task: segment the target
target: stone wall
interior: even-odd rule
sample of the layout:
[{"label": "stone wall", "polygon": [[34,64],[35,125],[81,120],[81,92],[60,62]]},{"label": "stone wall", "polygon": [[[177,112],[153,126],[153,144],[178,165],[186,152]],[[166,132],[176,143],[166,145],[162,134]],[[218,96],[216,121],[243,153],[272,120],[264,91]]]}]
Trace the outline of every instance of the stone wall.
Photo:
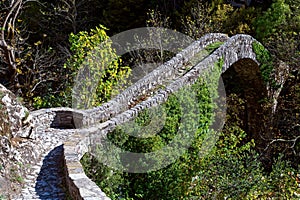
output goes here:
[{"label": "stone wall", "polygon": [[[21,103],[15,95],[0,84],[0,151],[0,195],[3,194],[7,196],[14,192],[19,192],[20,186],[20,177],[27,173],[29,171],[18,163],[24,163],[24,165],[28,163],[28,160],[36,160],[37,156],[37,152],[35,152],[33,146],[27,146],[26,144],[29,140],[27,137],[29,136],[31,129],[29,121],[29,112]],[[20,150],[21,147],[24,150]],[[16,180],[18,181],[11,181]]]},{"label": "stone wall", "polygon": [[[90,118],[89,125],[96,123],[103,122],[117,115],[118,114],[127,110],[131,102],[136,101],[136,99],[139,95],[147,93],[160,84],[165,86],[175,79],[179,78],[177,75],[178,70],[188,63],[194,60],[195,55],[204,50],[208,46],[213,43],[218,42],[224,42],[228,40],[228,36],[224,34],[215,33],[213,34],[207,34],[197,41],[194,42],[189,46],[170,60],[163,64],[140,80],[136,83],[108,102],[97,108],[86,110]],[[200,62],[202,58],[196,62]]]},{"label": "stone wall", "polygon": [[81,157],[88,151],[88,132],[80,131],[71,137],[68,141],[64,143],[64,148],[65,168],[66,182],[69,194],[73,199],[84,199],[89,200],[87,199],[100,200],[107,200],[111,199],[107,197],[96,184],[85,175],[83,168],[80,162]]}]

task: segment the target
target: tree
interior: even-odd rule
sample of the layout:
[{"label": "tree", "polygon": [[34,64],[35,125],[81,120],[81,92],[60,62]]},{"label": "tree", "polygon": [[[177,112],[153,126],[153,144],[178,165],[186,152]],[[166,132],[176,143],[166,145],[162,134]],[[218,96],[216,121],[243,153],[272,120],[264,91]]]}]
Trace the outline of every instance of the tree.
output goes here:
[{"label": "tree", "polygon": [[197,1],[190,5],[188,3],[184,9],[189,10],[184,19],[181,15],[182,23],[185,33],[194,38],[199,38],[207,33],[215,32],[219,32],[226,33],[229,35],[233,35],[243,33],[252,35],[254,32],[253,21],[260,11],[260,8],[248,7],[235,8],[228,4],[222,2],[224,1],[212,1],[211,3],[204,1]]},{"label": "tree", "polygon": [[287,20],[288,17],[291,13],[290,7],[285,2],[285,0],[276,0],[267,11],[265,11],[263,15],[259,17],[256,21],[256,35],[258,39],[264,39],[272,34],[277,30],[279,26],[286,23],[288,19]]},{"label": "tree", "polygon": [[[50,47],[43,44],[47,36],[45,33],[40,37],[32,37],[31,31],[28,26],[30,13],[27,12],[29,8],[33,10],[39,10],[38,6],[43,5],[36,1],[34,5],[32,1],[22,0],[13,0],[9,1],[1,2],[1,18],[4,20],[0,20],[1,26],[0,53],[2,58],[0,62],[1,83],[3,84],[19,96],[23,98],[28,108],[32,108],[32,99],[36,94],[46,92],[42,86],[46,86],[51,82],[57,83],[60,80],[57,74],[62,74],[57,66],[60,64],[60,59],[66,57],[65,53],[55,51]],[[56,87],[60,88],[58,83]]]},{"label": "tree", "polygon": [[259,16],[254,23],[256,30],[256,36],[266,47],[272,54],[276,59],[284,61],[289,64],[292,69],[290,70],[298,70],[299,66],[300,53],[300,41],[299,43],[300,35],[300,22],[299,1],[277,0],[272,3],[270,8]]},{"label": "tree", "polygon": [[15,83],[18,82],[18,66],[20,63],[20,55],[22,51],[20,47],[24,45],[24,40],[20,34],[21,30],[20,31],[20,26],[18,23],[18,18],[26,1],[20,0],[12,0],[4,2],[2,0],[0,4],[1,6],[1,18],[4,19],[0,21],[1,30],[0,41],[0,51],[2,59],[2,65],[0,69],[0,74],[1,73],[3,77],[8,77],[4,80],[1,82],[11,82]]},{"label": "tree", "polygon": [[110,40],[105,31],[108,29],[101,25],[100,26],[90,30],[90,32],[82,31],[77,34],[71,33],[69,40],[71,44],[70,50],[72,51],[72,55],[64,65],[66,71],[65,78],[64,90],[62,90],[55,96],[51,94],[47,94],[35,97],[35,106],[38,108],[42,107],[63,106],[72,106],[72,102],[77,105],[78,108],[88,108],[97,106],[110,99],[113,94],[116,94],[118,85],[124,83],[124,79],[130,72],[129,68],[121,65],[121,61],[112,48]]}]

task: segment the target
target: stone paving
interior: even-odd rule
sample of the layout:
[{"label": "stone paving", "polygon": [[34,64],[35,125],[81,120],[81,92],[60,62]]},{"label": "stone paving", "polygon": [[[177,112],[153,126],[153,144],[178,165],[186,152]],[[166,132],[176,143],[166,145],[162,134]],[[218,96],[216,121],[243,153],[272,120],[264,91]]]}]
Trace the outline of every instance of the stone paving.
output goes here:
[{"label": "stone paving", "polygon": [[19,197],[12,198],[18,200],[35,200],[39,199],[46,200],[63,200],[67,198],[66,190],[64,184],[64,178],[63,171],[64,173],[63,162],[63,142],[74,133],[74,130],[68,130],[51,129],[47,130],[36,132],[38,138],[37,139],[41,145],[36,145],[36,148],[40,149],[43,153],[40,155],[39,162],[35,165],[31,167],[31,173],[26,176],[24,181],[25,183],[24,188],[21,193]]}]

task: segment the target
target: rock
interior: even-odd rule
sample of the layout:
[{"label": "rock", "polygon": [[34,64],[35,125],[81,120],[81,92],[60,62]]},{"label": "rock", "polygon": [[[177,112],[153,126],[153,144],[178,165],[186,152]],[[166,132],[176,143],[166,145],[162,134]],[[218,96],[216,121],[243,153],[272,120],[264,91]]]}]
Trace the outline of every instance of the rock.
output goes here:
[{"label": "rock", "polygon": [[4,87],[4,86],[0,84],[0,112],[0,116],[3,120],[0,124],[0,135],[4,135],[11,139],[11,138],[16,137],[30,137],[31,117],[30,117],[28,109],[25,107],[20,103],[15,95]]}]

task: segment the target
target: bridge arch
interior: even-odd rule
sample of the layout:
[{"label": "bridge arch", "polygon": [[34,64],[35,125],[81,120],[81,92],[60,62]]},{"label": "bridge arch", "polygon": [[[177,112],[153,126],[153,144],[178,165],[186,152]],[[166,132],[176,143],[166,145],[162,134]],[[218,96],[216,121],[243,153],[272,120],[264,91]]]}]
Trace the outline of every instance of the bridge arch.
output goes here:
[{"label": "bridge arch", "polygon": [[[244,35],[237,35],[229,38],[223,34],[208,34],[183,51],[186,53],[180,53],[170,62],[164,65],[164,70],[170,74],[170,69],[182,66],[189,56],[193,57],[199,50],[216,41],[221,41],[225,43],[218,48],[214,52],[198,62],[190,71],[167,86],[165,90],[154,96],[135,106],[140,109],[127,108],[127,103],[132,99],[125,93],[132,94],[139,93],[163,79],[160,74],[167,75],[158,71],[152,72],[158,74],[157,76],[149,75],[146,79],[142,80],[124,93],[118,97],[121,100],[115,99],[99,107],[83,111],[79,113],[77,110],[73,109],[60,108],[59,110],[50,109],[39,111],[34,118],[38,121],[42,114],[50,118],[44,125],[49,127],[54,126],[58,128],[64,124],[60,123],[68,121],[68,125],[62,127],[71,127],[75,121],[75,117],[69,114],[73,112],[78,113],[77,119],[84,128],[76,130],[79,131],[72,137],[72,141],[68,141],[64,145],[65,150],[64,154],[65,160],[66,178],[69,188],[71,194],[79,195],[85,199],[81,191],[91,191],[91,194],[98,192],[99,196],[104,194],[96,185],[96,184],[86,177],[79,161],[83,154],[87,152],[91,143],[97,141],[92,141],[91,135],[96,135],[98,140],[115,127],[127,120],[136,116],[138,112],[144,109],[149,105],[157,105],[173,91],[182,87],[187,84],[191,84],[198,79],[203,70],[214,66],[220,59],[224,61],[222,68],[222,76],[225,82],[232,80],[236,83],[240,83],[243,87],[244,96],[248,101],[249,112],[246,118],[250,119],[248,131],[252,133],[252,128],[261,123],[260,118],[256,111],[259,111],[261,107],[259,100],[264,97],[268,97],[268,87],[261,79],[259,65],[254,51],[252,45],[256,40],[250,36]],[[251,109],[250,101],[254,101],[255,109]],[[83,182],[90,186],[87,190],[81,183]],[[115,104],[121,107],[117,113]],[[229,88],[226,89],[229,93],[233,88]]]},{"label": "bridge arch", "polygon": [[260,136],[264,129],[265,123],[264,118],[265,110],[263,102],[267,99],[268,95],[267,85],[263,80],[261,74],[258,63],[253,60],[249,58],[245,58],[237,61],[230,66],[227,70],[222,73],[222,79],[224,83],[227,97],[236,98],[243,101],[242,107],[236,107],[235,105],[231,105],[231,101],[228,101],[227,106],[235,106],[235,108],[229,109],[227,111],[229,115],[232,115],[231,111],[236,113],[243,123],[241,128],[247,133],[247,139],[255,139],[257,146],[263,145],[263,141]]},{"label": "bridge arch", "polygon": [[238,34],[228,39],[224,45],[217,49],[215,53],[218,58],[224,60],[221,74],[225,87],[227,97],[233,93],[236,94],[244,101],[243,108],[236,108],[241,111],[240,113],[243,124],[243,129],[247,134],[247,138],[255,139],[258,148],[264,144],[264,138],[268,138],[266,123],[268,120],[263,116],[268,116],[269,111],[265,106],[264,102],[272,99],[269,86],[269,83],[263,80],[262,73],[259,61],[257,60],[257,56],[253,48],[253,43],[259,42],[249,35]]}]

